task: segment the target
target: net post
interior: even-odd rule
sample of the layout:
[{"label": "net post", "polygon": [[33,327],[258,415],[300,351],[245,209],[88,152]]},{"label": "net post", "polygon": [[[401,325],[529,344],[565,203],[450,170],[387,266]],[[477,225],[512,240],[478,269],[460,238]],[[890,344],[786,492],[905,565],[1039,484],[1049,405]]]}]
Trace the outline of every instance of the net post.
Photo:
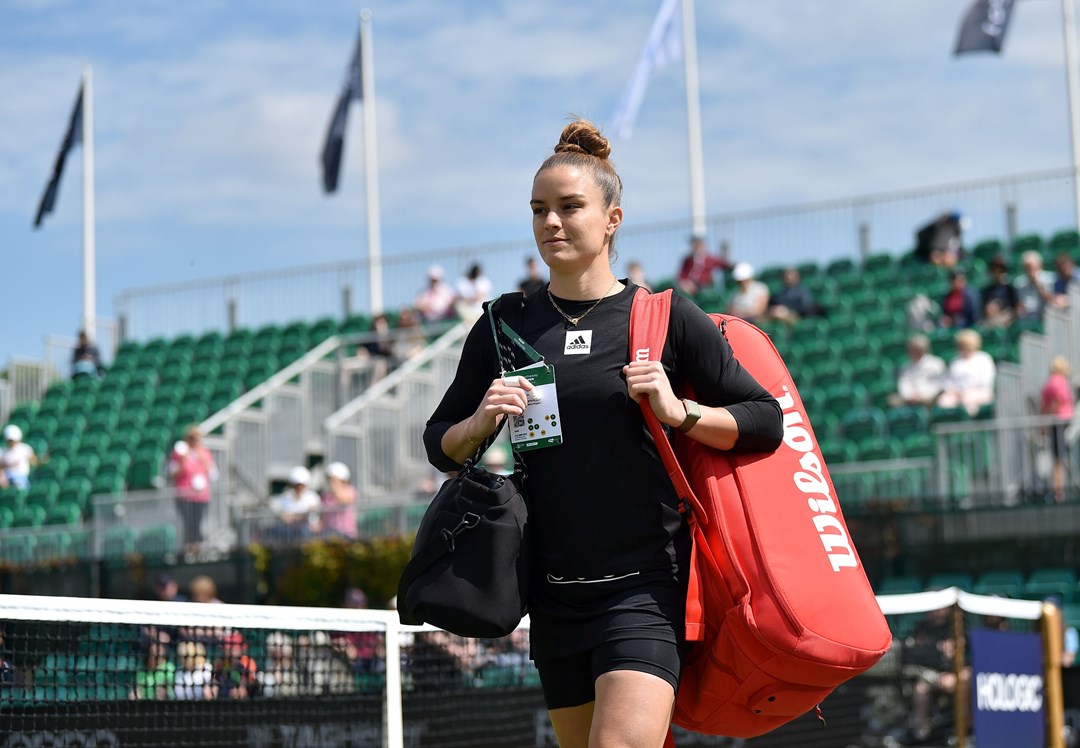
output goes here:
[{"label": "net post", "polygon": [[964,696],[967,686],[967,680],[964,676],[966,655],[966,644],[964,611],[957,601],[953,606],[953,636],[955,643],[953,657],[953,665],[956,681],[954,696],[954,714],[957,748],[967,748],[968,721],[967,709],[968,701]]},{"label": "net post", "polygon": [[386,722],[386,748],[404,748],[402,701],[402,681],[400,644],[402,629],[400,622],[391,617],[386,621],[385,640],[386,664],[385,698]]},{"label": "net post", "polygon": [[1064,735],[1064,719],[1063,690],[1061,674],[1062,642],[1062,624],[1061,613],[1058,607],[1051,603],[1043,602],[1041,624],[1044,652],[1044,694],[1046,706],[1047,728],[1047,748],[1065,748]]}]

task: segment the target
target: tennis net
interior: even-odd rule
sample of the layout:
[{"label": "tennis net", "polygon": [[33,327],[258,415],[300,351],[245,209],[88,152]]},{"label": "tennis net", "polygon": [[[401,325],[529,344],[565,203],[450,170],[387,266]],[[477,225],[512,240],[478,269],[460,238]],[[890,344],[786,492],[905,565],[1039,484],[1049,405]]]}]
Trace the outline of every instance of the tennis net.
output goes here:
[{"label": "tennis net", "polygon": [[[350,747],[541,748],[557,746],[528,650],[528,621],[511,636],[496,640],[463,639],[429,627],[402,627],[395,611],[306,608],[0,595],[0,748],[148,748],[161,746],[281,748]],[[749,748],[909,745],[913,725],[944,741],[958,732],[954,718],[957,689],[945,687],[954,664],[941,640],[994,618],[1016,630],[1030,630],[1041,615],[1040,603],[974,596],[950,591],[879,597],[894,632],[894,649],[871,671],[842,685],[821,704],[829,725],[808,714],[765,736],[746,741],[676,732],[678,748]],[[935,685],[924,699],[921,683]]]}]

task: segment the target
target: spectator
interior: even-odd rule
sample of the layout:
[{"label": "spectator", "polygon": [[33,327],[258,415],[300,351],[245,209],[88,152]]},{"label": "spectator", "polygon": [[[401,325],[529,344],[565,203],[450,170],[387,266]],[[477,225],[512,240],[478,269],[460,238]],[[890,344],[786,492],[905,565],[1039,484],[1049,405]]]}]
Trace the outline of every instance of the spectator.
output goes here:
[{"label": "spectator", "polygon": [[973,418],[983,405],[993,402],[996,368],[993,358],[987,353],[981,350],[982,340],[978,332],[971,329],[959,330],[955,337],[955,343],[957,355],[948,367],[942,392],[937,401],[940,407],[952,407],[963,406]]},{"label": "spectator", "polygon": [[690,252],[682,261],[677,278],[677,286],[683,293],[693,296],[704,290],[711,289],[714,285],[714,272],[718,270],[726,270],[729,266],[727,260],[718,256],[709,255],[705,239],[699,236],[693,236],[691,240]]},{"label": "spectator", "polygon": [[628,278],[631,282],[640,287],[645,289],[651,293],[653,289],[646,279],[642,264],[638,261],[634,260],[629,263],[627,268]]},{"label": "spectator", "polygon": [[791,324],[802,318],[811,316],[817,312],[811,293],[801,283],[801,277],[799,271],[793,267],[789,267],[784,270],[783,277],[783,288],[771,296],[768,303],[768,315],[774,319]]},{"label": "spectator", "polygon": [[492,297],[493,287],[490,279],[484,275],[480,264],[474,262],[468,270],[457,282],[457,300],[455,307],[457,315],[463,319],[471,321],[478,319],[483,313],[483,303]]},{"label": "spectator", "polygon": [[518,288],[520,292],[527,296],[544,289],[546,282],[542,276],[538,263],[535,256],[530,254],[525,260],[526,270],[526,277],[519,281]]},{"label": "spectator", "polygon": [[1050,426],[1048,433],[1050,452],[1053,458],[1052,469],[1052,487],[1054,500],[1060,504],[1065,498],[1065,465],[1067,445],[1065,439],[1065,430],[1072,418],[1074,410],[1074,392],[1069,380],[1069,362],[1065,356],[1058,355],[1051,360],[1050,373],[1041,390],[1040,397],[1040,413],[1054,416],[1061,421]]},{"label": "spectator", "polygon": [[371,384],[381,380],[396,364],[396,353],[395,349],[396,337],[392,331],[388,315],[383,312],[375,316],[372,321],[371,339],[361,347],[371,361],[372,367]]},{"label": "spectator", "polygon": [[938,695],[963,693],[963,688],[968,676],[966,669],[958,679],[954,662],[956,645],[950,608],[940,608],[928,612],[904,641],[902,673],[913,679],[912,700],[912,733],[915,740],[926,740],[937,725],[934,720],[948,717],[949,711],[934,706]]},{"label": "spectator", "polygon": [[356,488],[349,483],[351,476],[348,466],[340,462],[333,462],[326,466],[325,472],[328,483],[328,490],[322,495],[322,517],[324,531],[349,539],[355,539],[358,535],[356,514],[357,494]]},{"label": "spectator", "polygon": [[427,285],[417,296],[414,303],[415,308],[424,322],[429,323],[444,321],[452,315],[455,298],[454,290],[443,280],[443,269],[436,264],[428,268]]},{"label": "spectator", "polygon": [[272,509],[283,526],[299,530],[306,526],[316,532],[319,528],[318,512],[321,504],[319,496],[309,488],[311,481],[310,471],[301,466],[296,466],[289,473],[289,487],[272,501]]},{"label": "spectator", "polygon": [[180,642],[177,648],[179,666],[176,671],[174,692],[176,700],[209,700],[215,698],[216,694],[212,665],[207,661],[205,644],[200,641],[188,640]]},{"label": "spectator", "polygon": [[190,600],[197,603],[218,604],[223,603],[217,596],[217,590],[215,582],[208,575],[198,575],[192,579],[189,584]]},{"label": "spectator", "polygon": [[297,666],[300,679],[300,692],[307,695],[341,694],[351,692],[354,684],[353,675],[346,663],[333,651],[330,636],[324,631],[316,631],[302,634],[297,638]]},{"label": "spectator", "polygon": [[257,664],[247,653],[247,644],[239,631],[229,631],[222,639],[222,656],[213,666],[214,679],[216,686],[217,698],[236,700],[247,699],[257,695]]},{"label": "spectator", "polygon": [[23,436],[21,428],[14,424],[8,424],[3,431],[3,436],[7,446],[0,454],[0,487],[6,487],[10,486],[24,490],[29,488],[30,482],[30,468],[38,466],[38,459],[32,447],[21,440]]},{"label": "spectator", "polygon": [[[385,650],[383,634],[375,631],[354,631],[352,632],[339,632],[332,635],[332,643],[334,650],[343,656],[349,663],[353,671],[359,673],[368,673],[383,672],[385,668]],[[348,609],[361,610],[368,608],[368,598],[362,589],[353,587],[347,590],[344,599],[344,607]]]},{"label": "spectator", "polygon": [[739,317],[754,324],[766,311],[769,298],[768,286],[754,279],[754,268],[748,262],[738,262],[732,270],[732,279],[737,283],[737,290],[729,303],[727,313]]},{"label": "spectator", "polygon": [[942,215],[920,228],[916,235],[916,256],[932,264],[949,268],[954,267],[963,255],[962,235],[966,222],[959,213],[954,211]]},{"label": "spectator", "polygon": [[1017,294],[1017,315],[1019,319],[1041,318],[1045,305],[1052,300],[1054,274],[1043,269],[1043,263],[1041,255],[1035,250],[1024,251],[1021,257],[1021,264],[1024,274],[1015,280],[1014,284]]},{"label": "spectator", "polygon": [[1007,274],[1007,265],[1003,256],[995,255],[990,261],[988,269],[990,280],[981,290],[981,301],[983,320],[985,324],[990,326],[1005,327],[1011,324],[1016,317],[1018,299],[1016,289]]},{"label": "spectator", "polygon": [[14,665],[5,655],[5,631],[2,623],[0,623],[0,695],[6,689],[12,689],[16,686],[17,678],[16,669]]},{"label": "spectator", "polygon": [[976,291],[969,287],[966,272],[961,268],[954,268],[950,273],[950,289],[943,297],[940,305],[942,312],[939,322],[941,327],[959,329],[973,327],[979,318],[980,299]]},{"label": "spectator", "polygon": [[217,476],[215,462],[209,450],[203,442],[201,431],[195,424],[186,429],[184,440],[176,442],[169,460],[167,472],[175,487],[177,508],[183,530],[185,554],[196,553],[200,551],[204,536],[202,527],[211,497],[211,483]]},{"label": "spectator", "polygon": [[[175,645],[179,637],[179,626],[152,623],[141,626],[139,636],[140,648],[147,649],[155,642],[161,642],[170,646]],[[186,602],[188,598],[179,593],[179,587],[175,579],[167,573],[163,572],[157,575],[154,580],[151,599],[164,602]]]},{"label": "spectator", "polygon": [[80,330],[78,337],[78,343],[73,351],[72,362],[72,378],[87,377],[98,378],[103,370],[101,365],[99,349],[91,341],[85,330]]},{"label": "spectator", "polygon": [[924,334],[911,335],[907,342],[908,362],[901,368],[898,379],[898,392],[890,401],[893,406],[914,405],[931,406],[943,389],[946,366],[943,360],[930,352],[930,341]]},{"label": "spectator", "polygon": [[395,366],[416,356],[426,347],[427,341],[420,323],[412,309],[404,308],[399,312],[397,328],[395,332],[394,357]]},{"label": "spectator", "polygon": [[141,700],[172,700],[175,696],[176,666],[168,657],[167,642],[160,640],[149,642],[144,659],[135,676],[135,685],[130,695],[130,699]]},{"label": "spectator", "polygon": [[300,681],[294,661],[294,643],[289,634],[279,631],[269,633],[266,639],[266,658],[264,667],[258,674],[260,695],[267,698],[293,697],[300,693]]},{"label": "spectator", "polygon": [[1065,251],[1057,255],[1055,259],[1055,267],[1056,273],[1052,288],[1052,304],[1058,308],[1068,308],[1069,287],[1080,286],[1080,273],[1073,258]]}]

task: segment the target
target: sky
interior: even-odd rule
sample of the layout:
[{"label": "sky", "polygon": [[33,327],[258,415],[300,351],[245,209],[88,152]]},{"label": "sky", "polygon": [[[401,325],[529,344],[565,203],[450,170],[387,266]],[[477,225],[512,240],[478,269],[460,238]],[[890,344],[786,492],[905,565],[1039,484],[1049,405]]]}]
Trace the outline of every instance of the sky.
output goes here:
[{"label": "sky", "polygon": [[[37,231],[31,224],[65,129],[84,64],[93,66],[96,175],[97,314],[111,318],[116,297],[132,288],[359,259],[365,252],[364,174],[360,110],[352,108],[339,192],[322,193],[318,157],[364,6],[372,11],[383,254],[390,255],[531,239],[528,202],[532,176],[571,113],[609,123],[652,24],[661,0],[322,0],[185,0],[3,0],[0,7],[0,236],[8,314],[0,340],[0,369],[12,356],[41,357],[46,335],[74,335],[82,307],[82,152],[69,159],[55,211]],[[832,199],[1068,166],[1070,156],[1060,6],[1048,0],[1018,1],[1002,55],[951,56],[952,46],[968,0],[816,0],[698,0],[696,10],[706,188],[709,214]],[[689,201],[681,66],[654,71],[632,138],[612,144],[625,187],[626,226],[688,221]],[[685,246],[670,248],[673,266]]]}]

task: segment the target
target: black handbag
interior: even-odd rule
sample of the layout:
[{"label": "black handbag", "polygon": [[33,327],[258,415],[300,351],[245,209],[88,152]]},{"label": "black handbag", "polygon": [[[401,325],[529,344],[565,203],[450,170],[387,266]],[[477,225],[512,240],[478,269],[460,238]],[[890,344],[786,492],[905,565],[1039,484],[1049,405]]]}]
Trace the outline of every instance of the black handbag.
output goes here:
[{"label": "black handbag", "polygon": [[[445,481],[431,502],[419,526],[411,556],[399,582],[397,605],[402,624],[427,623],[463,637],[494,638],[511,634],[526,612],[531,572],[531,539],[528,526],[528,504],[524,486],[526,474],[523,460],[515,453],[514,472],[507,476],[494,474],[476,464],[506,423],[506,418],[454,477]],[[496,330],[492,303],[485,310],[492,324],[501,370],[508,370],[507,348]]]}]

